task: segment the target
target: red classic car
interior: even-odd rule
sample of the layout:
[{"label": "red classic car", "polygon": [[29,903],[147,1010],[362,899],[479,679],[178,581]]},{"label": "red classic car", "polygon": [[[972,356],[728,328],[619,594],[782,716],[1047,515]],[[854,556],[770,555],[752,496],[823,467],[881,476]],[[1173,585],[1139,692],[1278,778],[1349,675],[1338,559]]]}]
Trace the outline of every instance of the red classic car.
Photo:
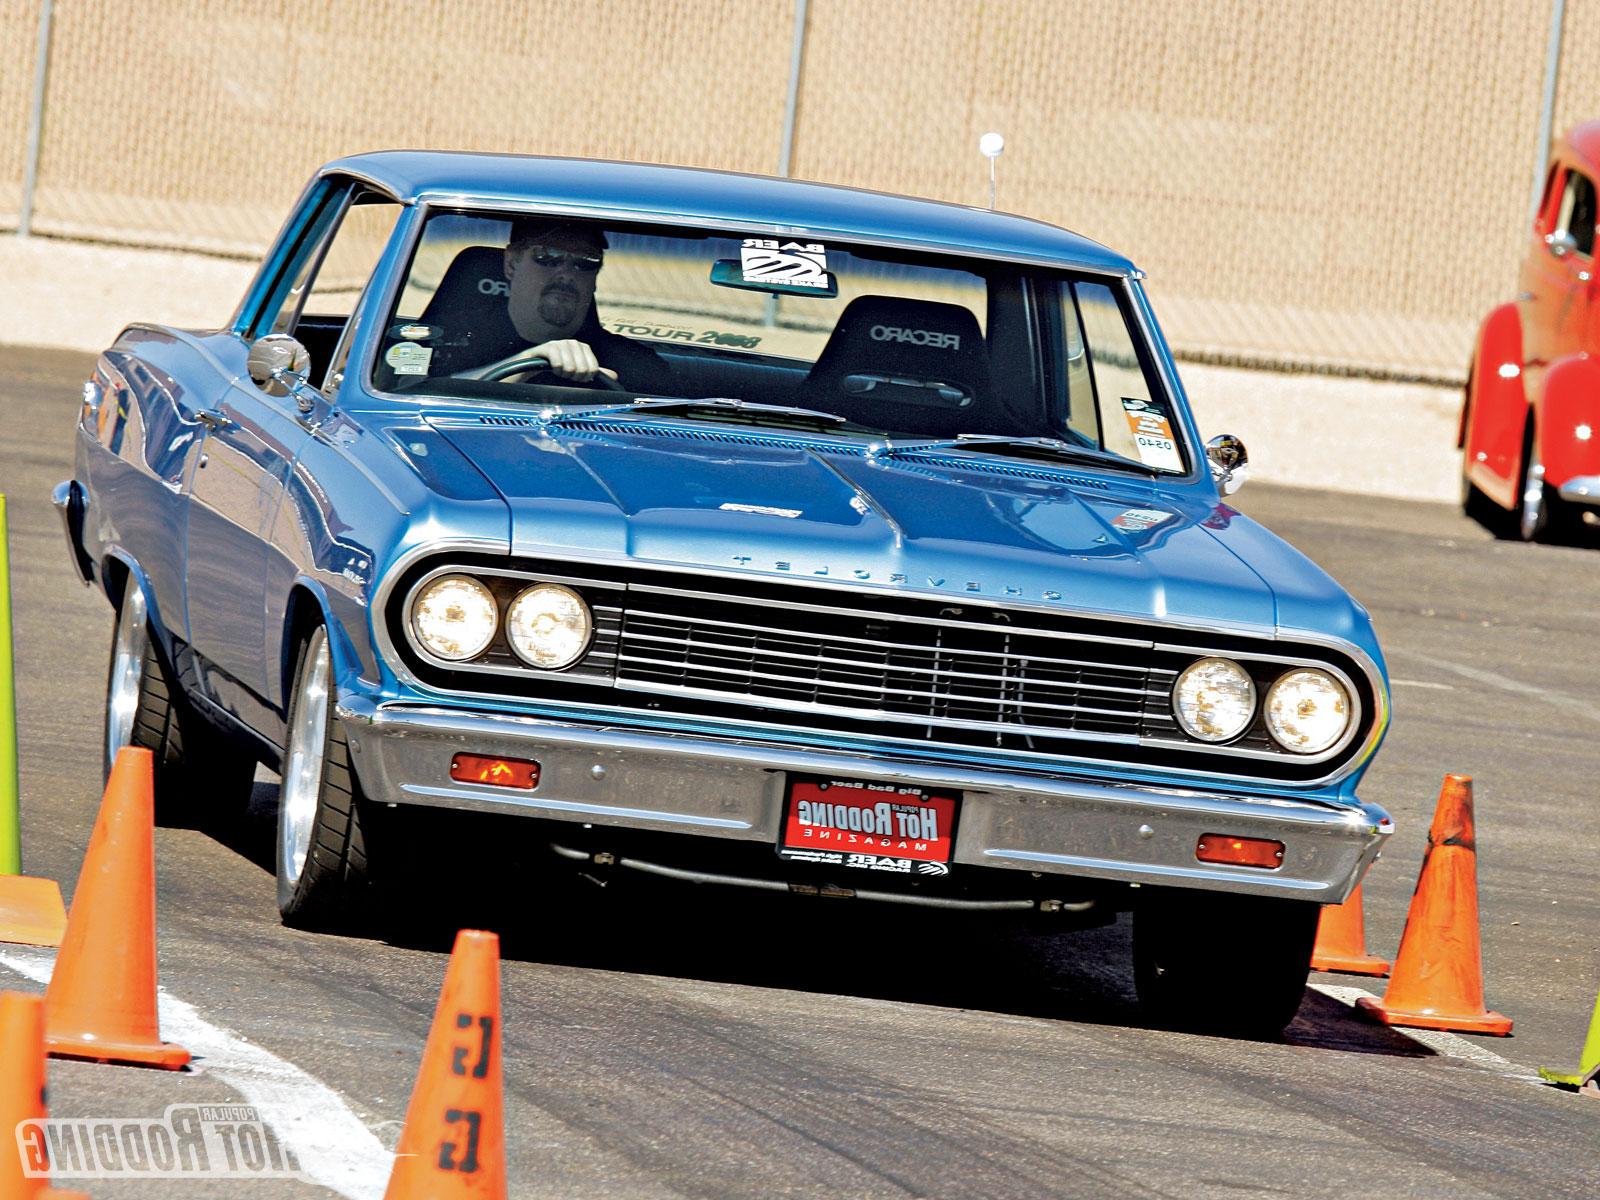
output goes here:
[{"label": "red classic car", "polygon": [[1518,298],[1491,311],[1479,331],[1468,379],[1457,444],[1463,449],[1463,503],[1467,512],[1492,528],[1515,529],[1523,540],[1561,540],[1581,527],[1584,507],[1600,504],[1600,363],[1593,355],[1600,349],[1600,278],[1595,277],[1596,180],[1600,178],[1600,120],[1576,126],[1553,145],[1547,178],[1520,273]]}]

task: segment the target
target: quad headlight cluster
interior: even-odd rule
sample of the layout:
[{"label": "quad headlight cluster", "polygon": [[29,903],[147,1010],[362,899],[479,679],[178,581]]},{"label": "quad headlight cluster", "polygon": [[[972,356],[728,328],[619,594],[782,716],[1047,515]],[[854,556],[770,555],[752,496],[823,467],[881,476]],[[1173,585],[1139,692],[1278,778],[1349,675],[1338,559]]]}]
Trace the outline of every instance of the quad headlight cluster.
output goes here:
[{"label": "quad headlight cluster", "polygon": [[535,583],[520,591],[506,608],[503,618],[495,596],[483,582],[469,575],[451,574],[436,578],[420,589],[412,601],[409,622],[417,642],[437,658],[452,662],[464,662],[476,658],[488,648],[503,625],[507,644],[526,664],[554,671],[571,665],[581,657],[589,644],[593,623],[588,604],[572,589],[549,583]]},{"label": "quad headlight cluster", "polygon": [[[1272,682],[1260,707],[1268,733],[1284,750],[1309,755],[1327,750],[1343,738],[1354,716],[1348,688],[1333,674],[1317,668],[1303,667],[1290,670]],[[1175,716],[1186,733],[1201,741],[1219,743],[1237,738],[1250,727],[1258,711],[1256,682],[1244,668],[1229,659],[1208,656],[1193,663],[1181,673],[1172,691]]]}]

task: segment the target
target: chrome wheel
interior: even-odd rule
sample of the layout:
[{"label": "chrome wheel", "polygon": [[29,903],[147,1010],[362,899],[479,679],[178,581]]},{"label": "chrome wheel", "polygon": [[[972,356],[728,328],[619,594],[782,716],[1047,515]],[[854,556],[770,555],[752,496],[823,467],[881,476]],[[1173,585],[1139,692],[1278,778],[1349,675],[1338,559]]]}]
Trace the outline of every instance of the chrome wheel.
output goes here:
[{"label": "chrome wheel", "polygon": [[1518,509],[1518,532],[1523,541],[1533,541],[1542,531],[1548,519],[1547,504],[1544,483],[1544,468],[1538,459],[1536,447],[1530,447]]},{"label": "chrome wheel", "polygon": [[304,869],[318,815],[326,757],[331,665],[326,632],[319,628],[309,638],[291,707],[289,746],[282,778],[278,824],[279,832],[280,891],[285,888],[292,894]]},{"label": "chrome wheel", "polygon": [[114,635],[111,670],[108,677],[104,756],[104,769],[108,773],[119,751],[131,744],[136,717],[139,709],[148,643],[148,632],[146,602],[137,584],[131,578],[127,584]]}]

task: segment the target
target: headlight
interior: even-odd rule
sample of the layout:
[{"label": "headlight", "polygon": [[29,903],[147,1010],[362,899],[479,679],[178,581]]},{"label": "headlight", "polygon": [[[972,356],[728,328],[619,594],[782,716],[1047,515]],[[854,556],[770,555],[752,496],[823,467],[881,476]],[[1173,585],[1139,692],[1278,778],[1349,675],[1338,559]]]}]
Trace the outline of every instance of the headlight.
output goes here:
[{"label": "headlight", "polygon": [[411,627],[418,641],[436,657],[451,661],[463,661],[476,657],[488,647],[496,632],[498,616],[495,600],[486,586],[477,580],[464,575],[445,575],[429,583],[415,598],[410,615]]},{"label": "headlight", "polygon": [[1335,678],[1322,670],[1305,668],[1292,671],[1279,678],[1268,691],[1265,706],[1266,724],[1273,738],[1289,751],[1302,754],[1314,754],[1325,750],[1339,741],[1348,728],[1353,713],[1347,689]]},{"label": "headlight", "polygon": [[576,661],[583,653],[588,644],[592,627],[589,609],[579,595],[567,588],[552,584],[539,584],[522,591],[511,604],[507,617],[507,637],[514,651],[530,665],[546,669],[560,669]]},{"label": "headlight", "polygon": [[1205,658],[1192,663],[1179,677],[1173,691],[1173,703],[1178,722],[1188,734],[1203,741],[1220,742],[1236,737],[1248,727],[1254,715],[1256,698],[1254,681],[1237,663],[1221,658]]}]

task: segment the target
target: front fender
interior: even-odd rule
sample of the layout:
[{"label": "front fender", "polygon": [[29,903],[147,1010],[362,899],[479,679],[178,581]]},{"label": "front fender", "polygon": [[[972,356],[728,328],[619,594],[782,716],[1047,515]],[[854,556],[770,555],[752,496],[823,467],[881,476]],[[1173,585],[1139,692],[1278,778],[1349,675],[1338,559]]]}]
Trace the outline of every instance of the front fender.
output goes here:
[{"label": "front fender", "polygon": [[148,623],[162,658],[169,665],[175,662],[175,641],[181,638],[181,630],[175,635],[166,621],[155,587],[140,564],[122,547],[114,546],[108,549],[100,565],[99,575],[103,589],[114,610],[120,611],[122,598],[128,588],[138,588],[144,597]]},{"label": "front fender", "polygon": [[1502,504],[1510,504],[1518,476],[1529,403],[1523,385],[1522,329],[1517,305],[1509,302],[1490,311],[1479,330],[1466,392],[1458,441],[1464,452],[1464,474]]},{"label": "front fender", "polygon": [[317,623],[323,625],[327,630],[334,677],[339,693],[347,692],[362,672],[362,656],[355,642],[337,615],[341,607],[318,580],[302,574],[295,579],[285,611],[279,644],[281,648],[281,660],[278,665],[281,690],[286,711],[301,640]]},{"label": "front fender", "polygon": [[1539,408],[1538,431],[1539,461],[1543,464],[1545,483],[1558,488],[1573,478],[1600,476],[1600,410],[1600,363],[1584,354],[1576,354],[1556,361],[1545,373]]}]

